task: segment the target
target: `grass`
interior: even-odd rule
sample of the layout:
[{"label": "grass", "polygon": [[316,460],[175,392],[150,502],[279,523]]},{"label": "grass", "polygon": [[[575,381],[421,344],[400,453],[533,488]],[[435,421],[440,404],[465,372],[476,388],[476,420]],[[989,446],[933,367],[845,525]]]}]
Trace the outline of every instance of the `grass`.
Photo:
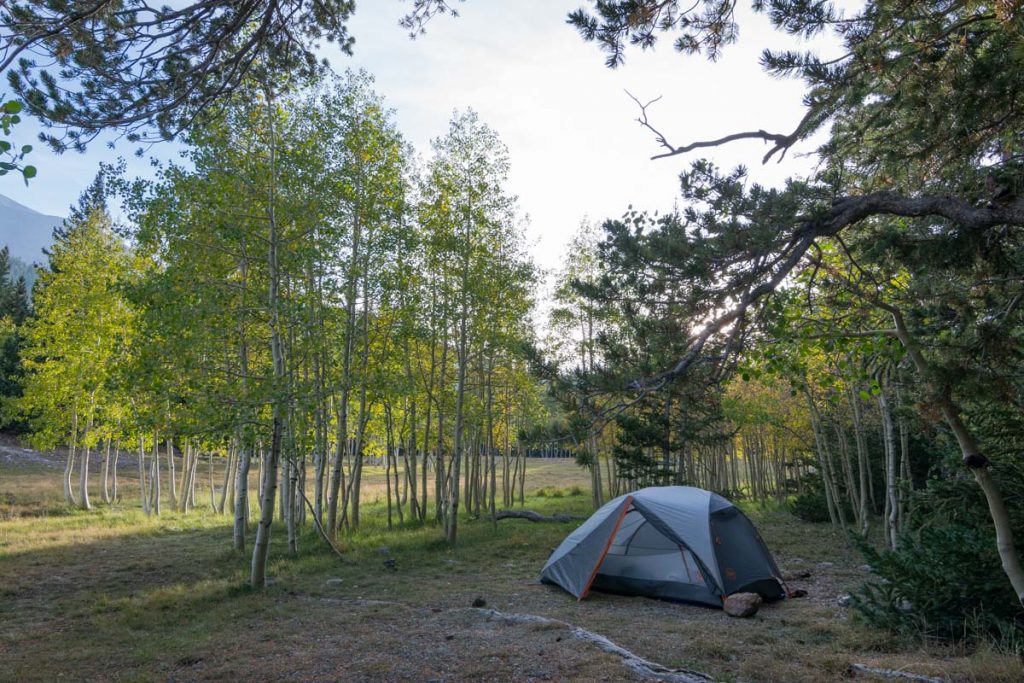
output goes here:
[{"label": "grass", "polygon": [[[901,642],[857,623],[834,599],[863,581],[858,558],[827,526],[802,523],[778,507],[748,510],[785,570],[809,569],[808,598],[766,606],[753,620],[734,620],[713,609],[595,593],[582,603],[536,580],[545,558],[575,524],[535,524],[522,520],[462,520],[459,545],[447,547],[435,525],[414,525],[388,532],[382,503],[373,503],[381,474],[371,471],[363,499],[369,502],[361,530],[344,536],[345,561],[330,553],[310,530],[302,534],[298,557],[286,556],[282,529],[275,527],[269,572],[275,583],[262,593],[246,588],[249,556],[230,551],[230,519],[205,509],[146,518],[132,501],[87,512],[66,509],[60,501],[60,468],[0,464],[0,681],[113,680],[634,680],[616,658],[576,641],[561,627],[504,624],[468,607],[479,597],[499,611],[549,616],[595,631],[655,662],[705,671],[724,681],[820,681],[844,678],[851,662],[973,681],[1020,681],[1021,662],[993,650],[966,652]],[[544,513],[588,514],[587,474],[568,461],[543,460],[529,463],[526,507]]]}]

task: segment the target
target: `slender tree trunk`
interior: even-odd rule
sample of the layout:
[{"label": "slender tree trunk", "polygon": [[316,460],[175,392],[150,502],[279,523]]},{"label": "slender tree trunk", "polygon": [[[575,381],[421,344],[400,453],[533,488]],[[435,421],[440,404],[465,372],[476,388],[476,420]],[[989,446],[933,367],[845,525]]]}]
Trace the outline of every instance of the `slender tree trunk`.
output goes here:
[{"label": "slender tree trunk", "polygon": [[[209,480],[210,502],[211,512],[216,513],[218,512],[218,504],[216,498],[215,486],[214,457],[212,449],[208,455],[209,471]],[[225,483],[220,503],[220,510],[223,510],[223,492],[226,492],[226,480]]]},{"label": "slender tree trunk", "polygon": [[[90,448],[87,441],[80,463],[79,492],[79,506],[85,510],[91,510],[91,505],[89,500],[88,485],[90,452]],[[86,431],[87,435],[92,429],[92,418],[90,418]]]},{"label": "slender tree trunk", "polygon": [[267,206],[268,236],[268,268],[269,274],[268,301],[273,379],[271,406],[272,431],[270,452],[266,455],[266,477],[265,490],[260,493],[263,503],[253,551],[250,583],[254,588],[261,589],[265,586],[266,572],[276,492],[278,462],[281,455],[283,430],[282,401],[281,395],[285,373],[279,314],[279,294],[280,276],[278,262],[279,238],[275,212],[276,196],[276,142],[274,100],[269,86],[265,86],[269,127],[269,163],[270,171],[269,194]]},{"label": "slender tree trunk", "polygon": [[110,504],[111,500],[109,486],[109,481],[111,454],[111,440],[108,438],[106,442],[105,454],[102,469],[102,484],[101,499],[104,504]]},{"label": "slender tree trunk", "polygon": [[152,508],[158,517],[161,513],[161,475],[159,459],[158,434],[154,433],[152,465],[153,471],[151,476],[152,488]]},{"label": "slender tree trunk", "polygon": [[[168,436],[166,443],[166,454],[168,465],[168,476],[169,478],[168,487],[171,499],[171,504],[172,510],[179,510],[179,497],[177,491],[178,483],[174,455],[173,437]],[[183,469],[187,472],[187,468],[183,462]],[[181,485],[183,491],[184,485],[184,480]]]},{"label": "slender tree trunk", "polygon": [[854,422],[854,437],[858,455],[859,507],[860,532],[864,536],[868,536],[870,521],[870,508],[869,503],[871,502],[869,458],[861,420],[860,407],[855,389],[851,386],[849,393],[849,400]]},{"label": "slender tree trunk", "polygon": [[882,418],[886,458],[885,472],[886,476],[886,536],[891,549],[896,550],[898,546],[898,530],[897,526],[899,506],[897,492],[897,451],[892,414],[887,395],[887,389],[882,377],[880,375],[878,379],[881,390],[878,395],[879,406]]},{"label": "slender tree trunk", "polygon": [[[235,470],[233,465],[237,455],[236,447],[229,446],[225,464],[223,483],[220,497],[214,509],[216,513],[224,514],[229,488],[231,487]],[[211,470],[211,486],[212,484],[213,474]]]},{"label": "slender tree trunk", "polygon": [[76,505],[77,503],[73,490],[72,481],[72,475],[74,470],[76,451],[78,426],[77,423],[77,409],[72,407],[72,424],[71,428],[69,449],[62,480],[65,500],[68,505]]},{"label": "slender tree trunk", "polygon": [[235,480],[234,522],[233,531],[233,549],[239,552],[244,552],[249,503],[248,498],[248,487],[251,462],[251,449],[245,445],[240,445]]},{"label": "slender tree trunk", "polygon": [[819,465],[823,482],[825,496],[831,522],[836,527],[845,527],[845,523],[841,516],[833,490],[824,437],[822,433],[821,418],[812,396],[808,392],[806,395],[812,423],[812,429],[815,439]]},{"label": "slender tree trunk", "polygon": [[[949,384],[939,387],[938,404],[947,423],[953,432],[960,448],[964,464],[972,473],[984,493],[995,530],[997,547],[1003,570],[1009,580],[1020,603],[1024,607],[1024,569],[1017,554],[1011,521],[1001,493],[988,468],[989,461],[982,453],[973,435],[962,421],[960,408],[953,400]],[[919,374],[927,381],[934,375],[922,352],[906,326],[900,311],[894,307],[889,309],[893,316],[898,337],[910,356]]]},{"label": "slender tree trunk", "polygon": [[149,516],[151,511],[145,471],[145,454],[144,439],[140,427],[139,440],[138,467],[139,471],[139,476],[140,496],[142,509],[145,515]]},{"label": "slender tree trunk", "polygon": [[112,480],[112,502],[116,503],[119,499],[119,492],[118,469],[120,455],[121,451],[119,442],[115,442],[115,454],[113,463]]}]

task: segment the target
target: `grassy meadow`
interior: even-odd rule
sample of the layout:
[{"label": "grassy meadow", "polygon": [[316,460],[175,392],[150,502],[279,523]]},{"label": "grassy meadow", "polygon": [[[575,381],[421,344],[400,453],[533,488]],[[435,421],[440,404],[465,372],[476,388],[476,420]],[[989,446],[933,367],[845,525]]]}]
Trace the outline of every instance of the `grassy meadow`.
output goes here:
[{"label": "grassy meadow", "polygon": [[[371,468],[364,495],[367,506],[363,529],[341,537],[344,560],[327,550],[312,529],[305,529],[298,557],[286,556],[283,528],[275,529],[269,588],[260,594],[245,587],[250,556],[231,552],[231,517],[210,512],[205,462],[197,489],[198,510],[147,517],[139,509],[131,467],[122,467],[122,502],[104,506],[94,489],[94,511],[69,510],[60,499],[60,456],[21,458],[8,445],[0,467],[0,681],[313,681],[642,680],[614,656],[573,638],[567,626],[511,623],[471,606],[478,597],[502,613],[542,615],[588,629],[658,664],[701,671],[720,681],[827,681],[848,678],[852,663],[964,681],[1021,681],[1021,661],[990,648],[967,652],[942,646],[907,643],[862,625],[835,600],[866,577],[855,552],[826,525],[806,524],[779,509],[747,508],[785,572],[810,571],[810,578],[792,584],[809,592],[807,597],[766,606],[751,620],[734,620],[716,609],[595,593],[582,602],[537,580],[544,559],[576,523],[536,524],[523,520],[464,519],[457,548],[448,547],[434,525],[386,530],[381,470]],[[532,460],[526,476],[527,509],[585,515],[590,511],[586,473],[567,460]]]}]

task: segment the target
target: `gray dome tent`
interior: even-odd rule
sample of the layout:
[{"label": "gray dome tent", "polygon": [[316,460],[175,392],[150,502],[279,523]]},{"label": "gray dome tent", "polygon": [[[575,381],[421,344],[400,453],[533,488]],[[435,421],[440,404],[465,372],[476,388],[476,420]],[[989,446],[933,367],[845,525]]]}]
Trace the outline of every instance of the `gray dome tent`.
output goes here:
[{"label": "gray dome tent", "polygon": [[756,592],[767,600],[783,598],[787,591],[776,564],[752,523],[737,507],[719,495],[694,487],[673,486],[645,488],[617,498],[604,505],[565,539],[549,558],[541,573],[541,581],[558,585],[581,600],[593,589],[609,592],[694,602],[721,607],[725,596],[739,592]]}]

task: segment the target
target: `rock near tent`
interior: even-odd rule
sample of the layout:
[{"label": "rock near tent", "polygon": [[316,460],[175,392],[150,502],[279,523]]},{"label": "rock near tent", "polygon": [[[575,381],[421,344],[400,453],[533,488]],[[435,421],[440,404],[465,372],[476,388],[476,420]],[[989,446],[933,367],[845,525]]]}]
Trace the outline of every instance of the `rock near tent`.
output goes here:
[{"label": "rock near tent", "polygon": [[565,539],[549,558],[542,571],[541,581],[560,586],[581,600],[592,590],[691,602],[721,607],[725,596],[742,592],[758,593],[765,601],[786,597],[787,591],[776,564],[753,524],[735,505],[719,495],[694,487],[672,486],[646,488],[617,498],[604,505]]}]

